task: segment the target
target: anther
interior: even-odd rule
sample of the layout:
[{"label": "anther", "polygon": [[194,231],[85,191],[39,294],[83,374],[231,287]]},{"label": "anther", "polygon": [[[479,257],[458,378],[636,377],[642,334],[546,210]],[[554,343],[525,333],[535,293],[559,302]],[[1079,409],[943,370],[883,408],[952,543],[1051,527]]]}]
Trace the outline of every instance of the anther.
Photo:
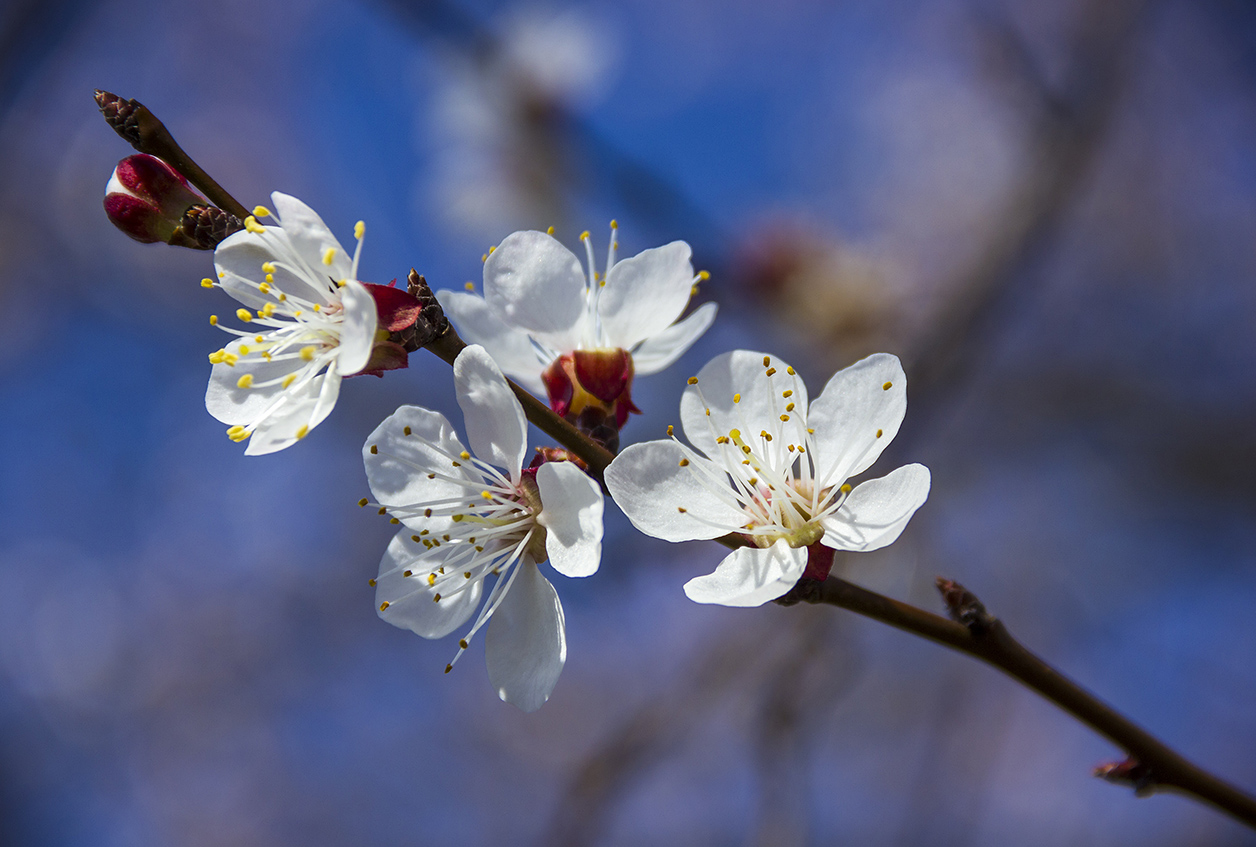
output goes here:
[{"label": "anther", "polygon": [[465,649],[469,646],[467,639],[460,639],[459,644],[460,648]]},{"label": "anther", "polygon": [[203,278],[200,285],[204,288],[210,288],[214,287],[214,282],[208,278]]},{"label": "anther", "polygon": [[300,356],[303,361],[311,361],[314,357],[316,349],[313,345],[307,345],[300,350]]},{"label": "anther", "polygon": [[403,572],[403,577],[408,578],[412,576],[413,576],[413,571],[408,569]]},{"label": "anther", "polygon": [[411,427],[407,425],[403,429],[403,433],[408,436],[411,435],[412,429],[411,431]]},{"label": "anther", "polygon": [[326,266],[330,266],[333,261],[335,253],[335,248],[329,246],[326,250],[323,256],[323,264]]},{"label": "anther", "polygon": [[400,524],[400,520],[398,518],[392,517],[394,518],[390,518],[390,524],[396,525]]},{"label": "anther", "polygon": [[852,486],[848,483],[841,485],[839,490],[843,493],[848,493],[852,490]]},{"label": "anther", "polygon": [[359,507],[365,507],[369,502],[368,498],[362,497],[358,502]]},{"label": "anther", "polygon": [[265,233],[265,228],[257,223],[255,216],[250,215],[244,220],[245,228],[248,232],[256,234],[261,234]]},{"label": "anther", "polygon": [[448,674],[449,673],[451,672],[453,668],[453,664],[447,664],[444,673]]},{"label": "anther", "polygon": [[791,402],[787,404],[785,408],[787,412],[791,412],[793,411],[795,407],[795,403]]},{"label": "anther", "polygon": [[688,378],[687,383],[690,385],[696,385],[698,382],[698,378],[695,376],[691,376],[693,377]]},{"label": "anther", "polygon": [[690,463],[687,458],[681,458],[678,463],[680,467],[687,467]]},{"label": "anther", "polygon": [[250,322],[253,318],[252,314],[246,309],[241,308],[237,310],[236,315],[242,322]]},{"label": "anther", "polygon": [[378,510],[378,515],[383,515],[387,513],[387,507],[383,506],[380,506]]},{"label": "anther", "polygon": [[551,225],[547,227],[546,233],[551,236],[554,235],[555,231],[555,226]]},{"label": "anther", "polygon": [[389,601],[383,601],[378,608],[380,612],[386,611],[389,607],[391,605]]},{"label": "anther", "polygon": [[785,390],[782,394],[783,399],[784,398],[788,398],[793,395],[793,390]]},{"label": "anther", "polygon": [[792,366],[787,366],[787,374],[792,375],[790,376],[795,375],[795,371]]},{"label": "anther", "polygon": [[767,369],[766,374],[769,377],[773,375],[777,372],[775,368],[773,367]]},{"label": "anther", "polygon": [[580,234],[579,238],[582,242],[590,237],[590,233],[586,230]]},{"label": "anther", "polygon": [[441,599],[441,595],[438,593],[434,595],[433,600],[438,603]]},{"label": "anther", "polygon": [[768,368],[771,364],[770,360],[770,356],[765,355],[763,358],[763,367]]},{"label": "anther", "polygon": [[374,587],[378,584],[377,583],[376,579],[372,578],[368,580],[368,584],[370,587]]},{"label": "anther", "polygon": [[272,262],[268,261],[262,264],[262,269],[264,273],[269,274],[273,274],[276,269],[275,265]]},{"label": "anther", "polygon": [[237,387],[243,389],[247,389],[251,387],[253,382],[253,375],[246,373],[239,378],[237,382]]},{"label": "anther", "polygon": [[668,437],[673,436],[674,430],[674,429],[673,425],[668,425],[667,429],[667,433]]},{"label": "anther", "polygon": [[464,285],[465,290],[469,292],[474,292],[475,288],[475,284],[471,281],[467,281]]},{"label": "anther", "polygon": [[427,579],[428,585],[433,586],[436,580],[437,576],[434,572],[430,573]]},{"label": "anther", "polygon": [[430,518],[432,514],[432,509],[430,508],[426,508],[424,514],[425,517]]},{"label": "anther", "polygon": [[783,422],[788,422],[790,419],[789,415],[785,414],[781,414],[779,419]]},{"label": "anther", "polygon": [[697,275],[701,281],[705,281],[710,279],[710,273],[705,270],[700,270]]},{"label": "anther", "polygon": [[218,323],[218,315],[211,315],[209,321],[211,326],[216,326]]},{"label": "anther", "polygon": [[365,222],[360,220],[355,224],[354,233],[355,239],[359,240],[363,238],[365,229]]},{"label": "anther", "polygon": [[309,432],[309,425],[304,425],[296,432],[296,438],[299,440],[303,439]]},{"label": "anther", "polygon": [[733,399],[733,401],[735,404],[740,402],[741,397],[740,393],[735,393]]},{"label": "anther", "polygon": [[878,429],[876,433],[876,438],[881,438],[883,434],[883,430],[882,429]]},{"label": "anther", "polygon": [[[281,386],[286,389],[296,380],[297,374],[294,373],[286,375],[282,382]],[[268,356],[270,354],[264,354]]]},{"label": "anther", "polygon": [[370,448],[370,453],[374,455],[374,454],[378,454],[378,450],[377,445],[372,444]]},{"label": "anther", "polygon": [[271,217],[272,215],[271,211],[264,206],[258,205],[253,209],[253,215],[257,218],[262,218]]},{"label": "anther", "polygon": [[884,389],[882,390],[889,390],[892,386],[892,382],[887,382],[883,384],[882,388]]},{"label": "anther", "polygon": [[678,512],[684,514],[682,513],[687,513],[687,509],[683,507],[678,507]]}]

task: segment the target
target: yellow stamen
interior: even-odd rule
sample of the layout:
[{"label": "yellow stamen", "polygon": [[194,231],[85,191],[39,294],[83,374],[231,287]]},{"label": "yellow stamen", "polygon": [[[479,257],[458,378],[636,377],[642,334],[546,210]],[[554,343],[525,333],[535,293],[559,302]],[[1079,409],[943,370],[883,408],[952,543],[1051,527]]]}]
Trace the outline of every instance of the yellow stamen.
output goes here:
[{"label": "yellow stamen", "polygon": [[253,209],[253,215],[257,218],[264,218],[272,216],[272,212],[264,206],[258,205]]},{"label": "yellow stamen", "polygon": [[214,287],[214,281],[208,278],[203,278],[200,285],[204,288],[210,288]]},{"label": "yellow stamen", "polygon": [[251,215],[245,218],[245,228],[248,232],[256,234],[262,234],[266,232],[265,227],[258,224],[254,216]]},{"label": "yellow stamen", "polygon": [[253,382],[253,375],[246,373],[239,378],[237,382],[237,386],[242,389],[247,389],[251,387]]},{"label": "yellow stamen", "polygon": [[218,315],[211,315],[209,320],[210,326],[216,326],[218,323]]},{"label": "yellow stamen", "polygon": [[325,266],[330,266],[334,260],[335,248],[329,246],[324,253],[322,261]]},{"label": "yellow stamen", "polygon": [[296,432],[296,438],[299,440],[303,439],[309,432],[309,425],[304,425]]},{"label": "yellow stamen", "polygon": [[281,383],[281,387],[287,389],[296,379],[298,375],[294,373],[286,376]]},{"label": "yellow stamen", "polygon": [[355,239],[359,240],[363,238],[365,229],[365,222],[360,220],[355,224],[354,233]]},{"label": "yellow stamen", "polygon": [[238,319],[244,322],[250,322],[253,318],[252,314],[246,309],[241,308],[237,310],[236,315]]}]

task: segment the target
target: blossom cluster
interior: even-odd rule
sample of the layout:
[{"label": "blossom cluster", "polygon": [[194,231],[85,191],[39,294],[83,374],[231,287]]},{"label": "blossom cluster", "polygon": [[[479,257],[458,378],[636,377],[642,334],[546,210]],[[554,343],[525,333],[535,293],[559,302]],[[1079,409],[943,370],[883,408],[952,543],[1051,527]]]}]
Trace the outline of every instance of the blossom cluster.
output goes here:
[{"label": "blossom cluster", "polygon": [[[464,419],[465,442],[443,413],[404,404],[372,431],[362,450],[371,496],[360,500],[398,527],[371,582],[380,618],[429,639],[464,629],[448,673],[483,629],[489,679],[502,699],[530,712],[548,700],[567,658],[563,604],[542,565],[565,577],[589,577],[600,567],[604,487],[638,530],[669,542],[717,538],[733,548],[710,574],[690,579],[682,589],[695,602],[749,607],[780,598],[802,581],[827,579],[836,551],[870,551],[894,542],[929,494],[930,471],[916,463],[856,484],[895,436],[906,411],[906,375],[893,354],[875,354],[833,375],[813,402],[796,369],[770,354],[737,349],[714,358],[689,380],[678,411],[684,442],[669,425],[667,439],[631,444],[598,477],[566,449],[540,448],[529,457],[526,416],[516,392],[544,394],[552,411],[613,453],[633,411],[632,380],[669,367],[710,327],[717,310],[710,302],[685,313],[706,272],[694,272],[689,244],[678,241],[618,261],[618,226],[613,222],[604,269],[599,271],[590,236],[583,233],[585,266],[548,232],[514,232],[483,257],[483,292],[441,290],[437,299],[467,342],[454,361],[455,394]],[[272,194],[273,211],[259,206],[214,252],[216,276],[202,282],[238,300],[238,329],[216,324],[234,337],[214,354],[205,406],[252,455],[281,451],[301,440],[333,410],[343,378],[405,368],[419,305],[413,293],[359,279],[364,223],[354,227],[355,248],[348,252],[311,208],[286,194]]]}]

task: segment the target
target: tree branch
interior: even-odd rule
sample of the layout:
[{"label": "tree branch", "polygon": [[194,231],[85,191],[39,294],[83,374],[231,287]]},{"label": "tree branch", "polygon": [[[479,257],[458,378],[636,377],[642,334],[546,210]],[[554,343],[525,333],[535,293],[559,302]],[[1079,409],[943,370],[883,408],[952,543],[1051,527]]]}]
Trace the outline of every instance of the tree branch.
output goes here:
[{"label": "tree branch", "polygon": [[1129,753],[1127,761],[1098,768],[1095,774],[1111,781],[1131,784],[1141,796],[1159,790],[1175,790],[1215,807],[1256,830],[1256,798],[1196,765],[1043,661],[1015,639],[1000,620],[989,615],[975,596],[953,581],[938,578],[937,584],[955,621],[862,588],[832,575],[825,581],[804,587],[797,598],[803,602],[830,605],[846,609],[974,657],[994,667],[1041,695]]}]

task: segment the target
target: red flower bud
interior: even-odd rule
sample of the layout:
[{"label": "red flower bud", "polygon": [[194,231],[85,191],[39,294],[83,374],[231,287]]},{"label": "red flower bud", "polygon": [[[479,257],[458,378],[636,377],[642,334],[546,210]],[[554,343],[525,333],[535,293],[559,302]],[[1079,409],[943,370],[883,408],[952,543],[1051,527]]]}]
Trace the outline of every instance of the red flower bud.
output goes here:
[{"label": "red flower bud", "polygon": [[207,202],[194,192],[182,176],[161,159],[145,154],[135,154],[119,162],[107,186],[104,207],[109,219],[121,230],[135,240],[146,243],[161,242],[190,246],[179,225],[185,213],[191,206]]}]

